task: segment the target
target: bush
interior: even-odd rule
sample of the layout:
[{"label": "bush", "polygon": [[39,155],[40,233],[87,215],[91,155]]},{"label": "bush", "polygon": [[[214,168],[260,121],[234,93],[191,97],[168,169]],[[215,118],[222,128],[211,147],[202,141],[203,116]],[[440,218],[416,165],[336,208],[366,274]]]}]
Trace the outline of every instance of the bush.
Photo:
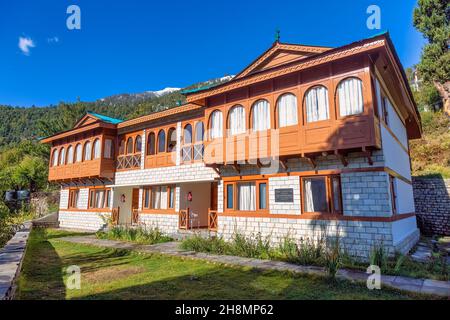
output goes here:
[{"label": "bush", "polygon": [[96,233],[97,238],[101,239],[120,240],[135,242],[143,244],[152,244],[166,242],[174,240],[169,237],[164,235],[158,228],[145,228],[141,227],[135,228],[130,228],[115,226],[106,231],[100,231]]},{"label": "bush", "polygon": [[224,241],[222,237],[216,237],[204,238],[197,234],[193,235],[193,236],[186,239],[181,243],[181,247],[186,250],[194,251],[199,252],[203,252],[221,254],[227,254],[228,250],[228,244]]},{"label": "bush", "polygon": [[381,244],[375,245],[373,246],[371,250],[369,260],[371,265],[375,265],[379,267],[383,271],[387,270],[388,255],[386,251],[383,246],[383,243],[379,243]]},{"label": "bush", "polygon": [[327,248],[324,255],[325,259],[325,267],[329,278],[334,280],[336,276],[337,271],[338,271],[342,264],[342,260],[339,236],[337,236],[331,243]]}]

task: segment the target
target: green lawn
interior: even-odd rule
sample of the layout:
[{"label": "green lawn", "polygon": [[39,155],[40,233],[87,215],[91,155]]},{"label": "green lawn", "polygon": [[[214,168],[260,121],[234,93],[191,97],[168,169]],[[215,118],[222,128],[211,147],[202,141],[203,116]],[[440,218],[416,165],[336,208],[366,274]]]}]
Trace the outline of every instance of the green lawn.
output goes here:
[{"label": "green lawn", "polygon": [[[277,272],[259,271],[247,268],[225,266],[201,261],[157,255],[140,254],[128,251],[107,249],[64,242],[58,238],[71,234],[57,230],[44,230],[34,229],[31,234],[22,272],[19,281],[18,299],[399,299],[422,298],[392,290],[370,291],[361,285],[343,281],[332,283],[322,277],[318,277]],[[64,284],[67,278],[66,267],[77,264],[82,270],[81,290],[67,290]]]}]

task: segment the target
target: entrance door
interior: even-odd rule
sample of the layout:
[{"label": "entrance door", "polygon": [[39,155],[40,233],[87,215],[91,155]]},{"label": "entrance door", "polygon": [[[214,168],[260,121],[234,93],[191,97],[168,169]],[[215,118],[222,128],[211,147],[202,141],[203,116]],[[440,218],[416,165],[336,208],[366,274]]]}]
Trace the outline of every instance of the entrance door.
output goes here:
[{"label": "entrance door", "polygon": [[218,184],[217,182],[213,182],[212,184],[211,182],[211,194],[210,209],[213,210],[217,210],[218,192]]},{"label": "entrance door", "polygon": [[139,188],[133,188],[132,196],[131,213],[131,223],[137,223],[137,215],[135,215],[135,210],[138,210],[139,208]]}]

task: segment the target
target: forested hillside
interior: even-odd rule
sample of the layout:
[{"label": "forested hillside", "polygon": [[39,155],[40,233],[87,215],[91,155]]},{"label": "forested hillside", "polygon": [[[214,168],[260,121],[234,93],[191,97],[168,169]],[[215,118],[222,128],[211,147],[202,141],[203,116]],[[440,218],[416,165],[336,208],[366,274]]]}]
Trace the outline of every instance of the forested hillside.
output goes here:
[{"label": "forested hillside", "polygon": [[[55,106],[26,108],[18,107],[4,106],[0,105],[0,150],[10,147],[24,140],[35,140],[41,137],[50,135],[60,131],[69,129],[79,119],[88,111],[92,111],[116,118],[124,119],[128,119],[174,107],[185,102],[185,97],[181,94],[181,90],[174,91],[174,89],[167,88],[170,90],[155,92],[148,92],[137,94],[121,94],[108,97],[92,102],[61,103]],[[231,80],[231,76],[215,79],[195,84],[184,89],[192,89],[205,86],[215,85]]]}]

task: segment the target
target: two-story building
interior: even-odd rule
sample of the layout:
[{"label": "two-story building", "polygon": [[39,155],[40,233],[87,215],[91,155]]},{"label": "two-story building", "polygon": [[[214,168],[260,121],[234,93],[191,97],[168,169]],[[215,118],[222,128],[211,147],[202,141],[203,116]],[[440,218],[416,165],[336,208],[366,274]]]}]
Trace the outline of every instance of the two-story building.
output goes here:
[{"label": "two-story building", "polygon": [[231,80],[219,85],[184,92],[187,104],[125,121],[90,113],[86,114],[71,130],[43,139],[52,146],[48,180],[61,185],[59,220],[62,227],[95,230],[102,228],[108,219],[120,225],[141,225],[157,227],[165,233],[172,234],[179,231],[206,228],[228,240],[235,231],[249,235],[260,233],[264,236],[269,235],[275,244],[287,235],[297,239],[339,235],[347,251],[355,256],[366,257],[373,246],[381,244],[391,251],[407,252],[419,238],[414,208],[408,140],[421,137],[420,117],[403,70],[388,33],[336,48],[288,44],[277,42]]}]

